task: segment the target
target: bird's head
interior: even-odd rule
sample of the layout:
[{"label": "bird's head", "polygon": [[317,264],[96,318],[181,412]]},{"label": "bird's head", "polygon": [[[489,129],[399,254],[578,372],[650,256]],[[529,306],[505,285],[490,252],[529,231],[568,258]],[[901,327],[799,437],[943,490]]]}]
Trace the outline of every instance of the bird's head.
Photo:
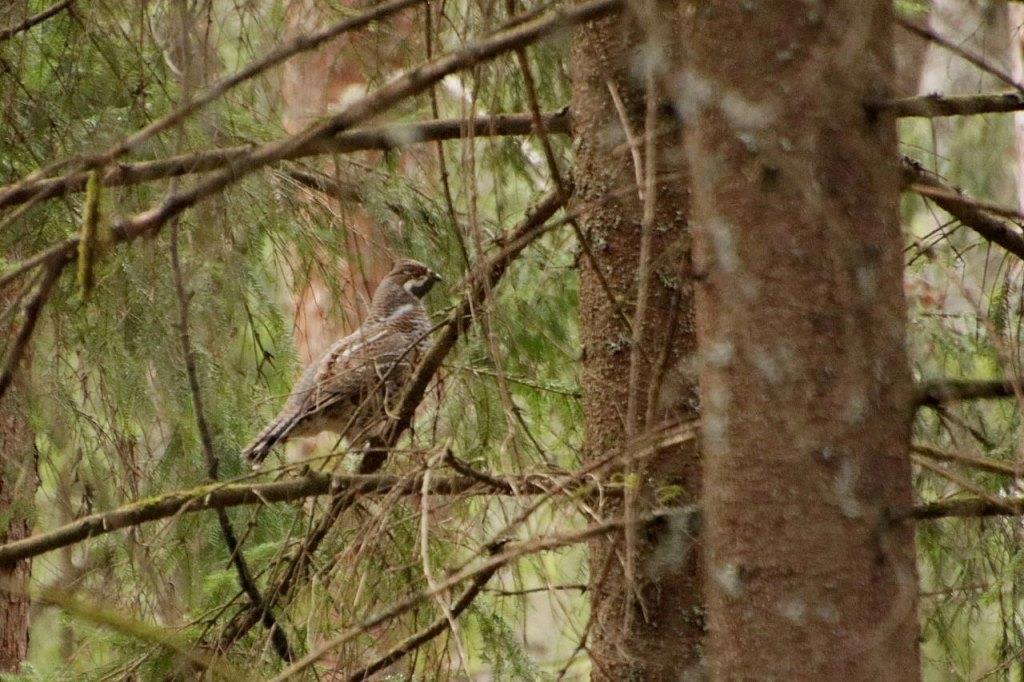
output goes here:
[{"label": "bird's head", "polygon": [[420,262],[410,259],[401,259],[395,263],[391,270],[378,285],[371,303],[371,315],[378,318],[385,318],[401,307],[423,298],[441,278],[429,268]]},{"label": "bird's head", "polygon": [[427,295],[435,283],[441,280],[440,276],[424,264],[412,259],[401,259],[395,263],[390,272],[384,280],[393,286],[399,286],[406,292],[419,299]]},{"label": "bird's head", "polygon": [[397,286],[418,299],[425,297],[435,283],[442,280],[437,274],[423,263],[410,259],[400,259],[394,265],[389,273],[382,282],[381,287],[386,283],[392,286]]}]

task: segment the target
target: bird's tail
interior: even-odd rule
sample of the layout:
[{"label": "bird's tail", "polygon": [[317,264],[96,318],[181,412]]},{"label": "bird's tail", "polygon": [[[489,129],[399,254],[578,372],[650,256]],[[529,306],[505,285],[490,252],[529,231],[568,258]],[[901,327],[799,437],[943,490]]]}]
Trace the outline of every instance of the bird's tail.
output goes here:
[{"label": "bird's tail", "polygon": [[242,451],[241,456],[249,462],[254,469],[259,467],[274,446],[285,440],[296,422],[293,418],[280,416],[275,419]]}]

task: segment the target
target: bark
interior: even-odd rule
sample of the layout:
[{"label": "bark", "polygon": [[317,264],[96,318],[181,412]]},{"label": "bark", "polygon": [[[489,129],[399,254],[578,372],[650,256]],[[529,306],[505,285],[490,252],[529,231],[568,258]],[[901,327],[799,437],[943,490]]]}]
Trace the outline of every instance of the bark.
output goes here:
[{"label": "bark", "polygon": [[[37,484],[34,442],[26,416],[26,377],[29,358],[27,352],[13,372],[12,381],[6,391],[0,391],[0,544],[25,538],[30,532],[29,517]],[[26,560],[9,567],[0,567],[0,673],[18,673],[27,653],[30,621],[29,614],[30,601],[26,595],[31,568],[31,560]],[[27,30],[44,20],[46,12],[36,15],[37,21],[31,20],[28,4],[10,3],[0,9],[0,25],[17,24]],[[0,311],[7,310],[19,295],[21,284],[11,283],[0,287]],[[17,342],[15,328],[0,326],[0,353],[5,353]],[[24,254],[6,253],[7,258],[16,258]],[[9,39],[12,35],[0,35],[0,39]],[[20,322],[16,317],[12,325]]]},{"label": "bark", "polygon": [[[632,319],[637,311],[643,207],[639,198],[635,156],[643,156],[646,96],[635,76],[640,30],[618,17],[595,22],[577,30],[572,41],[572,104],[577,142],[574,205],[581,213],[580,226],[590,253],[580,257],[580,312],[586,457],[597,458],[618,450],[629,452],[635,443],[627,437],[627,413],[632,389],[640,422],[634,431],[637,439],[648,438],[696,415],[696,383],[687,368],[695,345],[692,316],[692,288],[688,271],[687,193],[677,144],[679,133],[672,118],[658,117],[658,176],[672,176],[658,183],[652,234],[649,287],[641,315],[640,344],[631,348],[634,334],[623,319]],[[623,562],[625,549],[622,537],[599,538],[590,545],[591,601],[590,650],[594,680],[677,680],[684,671],[698,671],[703,630],[698,563],[685,520],[669,518],[654,531],[641,538],[632,557],[636,592],[631,592]],[[672,503],[689,502],[699,490],[699,460],[692,441],[663,448],[641,469],[638,511],[657,503],[658,492],[682,491]],[[641,147],[634,156],[610,90],[618,94],[629,126]],[[639,379],[630,387],[631,352],[637,352]],[[608,502],[601,513],[614,516],[623,513],[619,502]],[[674,9],[666,4],[662,16],[673,16]]]},{"label": "bark", "polygon": [[688,106],[687,148],[694,188],[694,267],[698,274],[697,301],[705,479],[704,494],[709,656],[712,679],[919,680],[913,526],[891,517],[890,510],[910,508],[912,495],[908,451],[914,395],[906,352],[895,126],[891,117],[867,113],[862,103],[890,96],[893,79],[892,8],[889,0],[839,0],[812,8],[800,0],[759,3],[756,12],[730,0],[692,2],[693,22],[680,101]]},{"label": "bark", "polygon": [[[34,445],[25,412],[24,360],[21,371],[15,374],[12,384],[0,400],[0,464],[0,544],[18,540],[29,536],[29,518],[36,481]],[[22,561],[9,568],[0,568],[0,665],[0,671],[17,673],[27,652],[29,629],[29,600],[26,594],[31,566],[31,561]],[[12,286],[0,290],[0,310],[10,304],[17,287]]]}]

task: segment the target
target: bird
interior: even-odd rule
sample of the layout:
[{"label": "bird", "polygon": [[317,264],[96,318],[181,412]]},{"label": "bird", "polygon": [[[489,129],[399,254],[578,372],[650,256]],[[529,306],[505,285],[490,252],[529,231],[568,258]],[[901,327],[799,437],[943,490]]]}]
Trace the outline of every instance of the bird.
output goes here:
[{"label": "bird", "polygon": [[280,412],[241,453],[256,470],[275,446],[295,437],[312,436],[324,431],[336,433],[351,443],[367,438],[387,420],[388,410],[409,378],[419,356],[425,349],[431,324],[423,299],[441,278],[438,274],[422,263],[411,259],[399,259],[378,285],[371,300],[368,316],[358,329],[337,341],[303,371]]}]

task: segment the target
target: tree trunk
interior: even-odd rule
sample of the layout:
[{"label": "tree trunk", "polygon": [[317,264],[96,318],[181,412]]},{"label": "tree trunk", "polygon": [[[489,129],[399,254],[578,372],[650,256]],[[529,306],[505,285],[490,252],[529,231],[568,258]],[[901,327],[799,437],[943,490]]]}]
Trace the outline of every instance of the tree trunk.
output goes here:
[{"label": "tree trunk", "polygon": [[[36,485],[35,458],[33,438],[27,423],[25,411],[25,365],[0,401],[0,529],[0,544],[24,538],[29,534],[29,517]],[[31,566],[31,561],[22,561],[9,570],[0,570],[0,666],[1,672],[17,673],[27,652],[30,602],[26,594]],[[8,306],[17,287],[0,290],[0,310]]]},{"label": "tree trunk", "polygon": [[889,97],[893,75],[891,0],[840,0],[814,7],[801,0],[759,3],[753,12],[733,0],[694,1],[683,91],[677,94],[687,107],[687,149],[693,177],[698,330],[701,350],[702,447],[706,458],[703,533],[708,591],[709,654],[713,679],[918,680],[919,668],[914,537],[911,524],[893,521],[890,512],[909,506],[912,496],[908,449],[912,412],[912,383],[906,352],[895,125],[888,117],[870,115],[862,102]]},{"label": "tree trunk", "polygon": [[[593,459],[617,452],[635,454],[654,441],[654,456],[635,465],[640,481],[636,511],[672,499],[673,505],[692,501],[699,491],[699,462],[693,439],[680,445],[670,432],[696,417],[696,382],[690,369],[695,342],[688,262],[687,195],[679,145],[679,131],[671,117],[658,117],[658,176],[670,175],[657,183],[647,293],[638,345],[624,318],[633,320],[637,308],[643,206],[639,198],[637,164],[643,165],[645,97],[642,81],[635,78],[640,30],[617,17],[578,28],[572,44],[572,105],[577,145],[573,202],[590,254],[580,256],[580,312],[586,457]],[[633,591],[625,569],[626,547],[623,537],[597,540],[591,544],[591,616],[589,649],[595,680],[678,680],[682,671],[698,670],[703,629],[698,559],[692,550],[687,519],[682,516],[643,533],[629,559],[633,567]],[[612,518],[624,513],[620,503],[607,503],[601,513]],[[632,151],[613,92],[635,137]],[[635,401],[636,427],[627,428],[631,390]],[[637,351],[638,373],[630,383],[631,353]],[[675,11],[667,4],[664,17]]]}]

